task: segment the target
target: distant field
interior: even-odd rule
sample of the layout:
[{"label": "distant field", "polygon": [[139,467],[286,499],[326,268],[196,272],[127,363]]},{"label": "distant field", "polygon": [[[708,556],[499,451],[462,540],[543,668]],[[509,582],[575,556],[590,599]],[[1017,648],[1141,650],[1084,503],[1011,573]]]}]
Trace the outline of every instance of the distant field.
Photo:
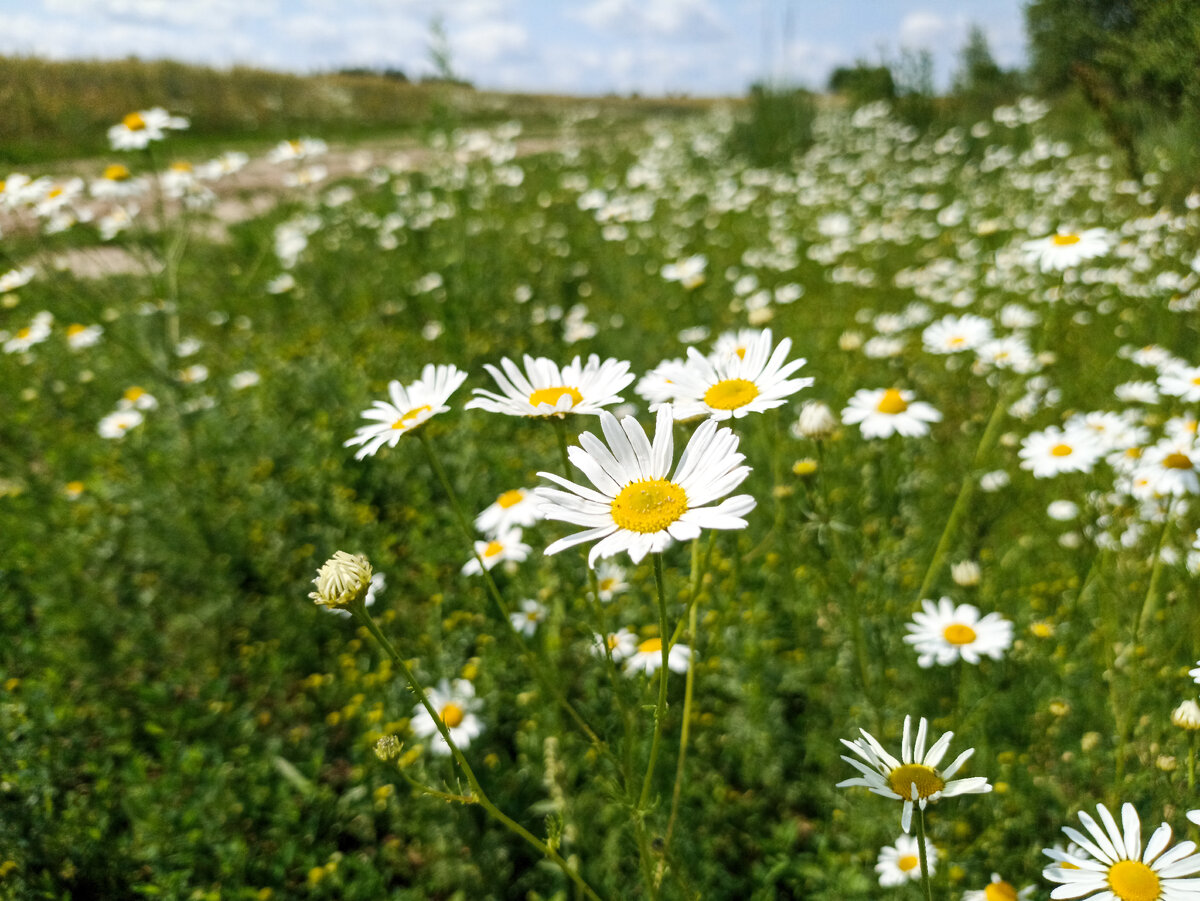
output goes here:
[{"label": "distant field", "polygon": [[485,124],[515,118],[531,126],[550,126],[585,109],[610,120],[638,121],[650,116],[689,114],[711,108],[711,99],[586,98],[477,91],[467,87],[437,83],[407,83],[371,75],[296,75],[242,67],[220,70],[168,61],[90,61],[52,62],[34,58],[0,58],[0,163],[25,164],[66,157],[94,155],[105,151],[104,129],[130,111],[159,105],[192,119],[192,129],[174,143],[180,151],[221,142],[222,148],[259,145],[313,132],[328,137],[358,138],[385,133],[415,133],[434,128]]}]

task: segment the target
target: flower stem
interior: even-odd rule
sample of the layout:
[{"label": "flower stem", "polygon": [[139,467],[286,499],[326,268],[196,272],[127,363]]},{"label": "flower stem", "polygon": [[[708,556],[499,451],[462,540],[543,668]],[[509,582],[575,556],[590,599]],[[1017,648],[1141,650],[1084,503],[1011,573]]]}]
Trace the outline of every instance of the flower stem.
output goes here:
[{"label": "flower stem", "polygon": [[1163,559],[1162,552],[1171,522],[1171,515],[1174,504],[1173,495],[1168,501],[1164,516],[1164,520],[1155,549],[1155,555],[1150,580],[1134,630],[1134,638],[1135,644],[1157,609],[1163,570]]},{"label": "flower stem", "polygon": [[643,812],[647,805],[654,770],[657,758],[663,722],[667,706],[666,697],[667,678],[668,672],[669,643],[667,637],[667,614],[662,559],[660,554],[654,554],[654,572],[658,598],[661,646],[661,659],[658,698],[654,716],[654,728],[649,759],[638,804],[638,811]]},{"label": "flower stem", "polygon": [[[664,841],[664,854],[668,854],[678,813],[690,733],[690,726],[693,701],[695,676],[695,667],[689,665],[685,678],[685,689],[680,742],[670,813]],[[699,538],[692,541],[692,554],[688,622],[686,634],[688,648],[694,648],[697,627],[699,586],[702,575],[702,568]]]},{"label": "flower stem", "polygon": [[[379,629],[361,601],[348,608],[357,621],[365,627],[391,661],[402,673],[421,704],[429,714],[471,789],[473,798],[492,818],[525,841],[556,864],[586,897],[599,901],[599,897],[576,870],[552,848],[505,814],[488,798],[469,764],[452,738],[438,711],[434,709],[422,686],[406,663]],[[453,800],[461,800],[456,795]]]},{"label": "flower stem", "polygon": [[933,897],[927,858],[925,825],[923,808],[917,803],[916,817],[917,827],[919,860],[921,875],[921,879],[926,901],[932,901]]}]

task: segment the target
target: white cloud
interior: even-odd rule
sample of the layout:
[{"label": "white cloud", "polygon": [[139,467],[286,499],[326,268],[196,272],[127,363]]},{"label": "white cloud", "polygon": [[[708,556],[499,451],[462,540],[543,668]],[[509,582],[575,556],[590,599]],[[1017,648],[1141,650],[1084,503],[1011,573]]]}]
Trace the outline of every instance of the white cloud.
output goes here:
[{"label": "white cloud", "polygon": [[728,33],[728,28],[707,0],[595,0],[589,6],[575,14],[578,19],[597,29],[671,38],[720,36]]},{"label": "white cloud", "polygon": [[915,10],[905,15],[900,24],[898,32],[898,40],[901,45],[917,48],[930,47],[946,37],[953,27],[948,21],[936,13],[926,10]]}]

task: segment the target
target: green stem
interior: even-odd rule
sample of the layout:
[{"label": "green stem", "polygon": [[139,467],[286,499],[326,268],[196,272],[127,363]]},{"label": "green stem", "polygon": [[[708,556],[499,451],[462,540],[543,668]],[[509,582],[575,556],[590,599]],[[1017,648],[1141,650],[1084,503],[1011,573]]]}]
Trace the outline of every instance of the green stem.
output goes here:
[{"label": "green stem", "polygon": [[[678,814],[688,746],[693,702],[695,675],[695,666],[689,666],[685,678],[685,689],[679,750],[669,818],[664,841],[664,854],[669,853],[671,841]],[[688,624],[686,633],[688,646],[694,649],[698,615],[698,596],[701,577],[701,559],[699,537],[692,541],[692,568],[690,584]]]},{"label": "green stem", "polygon": [[661,733],[667,705],[666,698],[667,679],[668,671],[669,643],[667,639],[667,613],[662,560],[661,554],[654,554],[654,570],[658,599],[661,646],[661,658],[658,697],[654,717],[654,728],[649,759],[638,804],[639,814],[646,809],[659,748]]},{"label": "green stem", "polygon": [[1134,644],[1157,610],[1159,598],[1159,590],[1164,569],[1162,552],[1171,522],[1171,515],[1174,503],[1174,496],[1169,499],[1164,516],[1164,520],[1155,549],[1155,556],[1149,584],[1134,631]]},{"label": "green stem", "polygon": [[1189,794],[1193,794],[1195,789],[1195,773],[1196,751],[1196,734],[1193,730],[1189,736],[1188,768],[1187,769],[1187,782]]},{"label": "green stem", "polygon": [[576,870],[552,848],[540,840],[525,828],[502,812],[487,796],[470,766],[451,736],[438,711],[434,709],[421,685],[407,664],[379,629],[360,600],[349,608],[354,617],[366,628],[392,662],[402,673],[421,704],[430,715],[442,738],[450,749],[452,756],[466,779],[478,804],[494,819],[510,831],[522,838],[533,847],[556,864],[569,879],[590,899],[601,900]]},{"label": "green stem", "polygon": [[926,901],[932,901],[933,897],[927,858],[925,825],[924,818],[924,810],[916,803],[916,814],[919,858],[921,879]]},{"label": "green stem", "polygon": [[921,584],[917,597],[918,601],[929,597],[929,593],[941,572],[951,545],[957,533],[975,487],[976,471],[997,439],[1008,403],[1009,390],[1001,390],[973,458],[970,471],[964,475],[962,485]]}]

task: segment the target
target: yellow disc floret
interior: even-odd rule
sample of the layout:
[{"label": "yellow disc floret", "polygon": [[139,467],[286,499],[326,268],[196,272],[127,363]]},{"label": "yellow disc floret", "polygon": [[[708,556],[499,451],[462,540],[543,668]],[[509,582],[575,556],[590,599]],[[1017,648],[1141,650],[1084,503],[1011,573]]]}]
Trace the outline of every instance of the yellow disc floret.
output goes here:
[{"label": "yellow disc floret", "polygon": [[891,415],[896,415],[905,412],[908,408],[908,404],[903,398],[899,389],[887,389],[884,393],[876,408],[878,412]]},{"label": "yellow disc floret", "polygon": [[391,428],[398,430],[409,428],[413,420],[432,409],[430,405],[422,405],[406,412],[392,424]]},{"label": "yellow disc floret", "polygon": [[745,379],[737,378],[721,380],[706,390],[704,397],[704,402],[713,409],[726,410],[734,410],[746,405],[755,399],[760,393],[758,387],[752,382]]},{"label": "yellow disc floret", "polygon": [[503,550],[503,543],[493,540],[489,541],[483,553],[483,557],[492,557],[500,554]]},{"label": "yellow disc floret", "polygon": [[1080,242],[1080,236],[1076,234],[1056,234],[1052,239],[1054,246],[1070,246]]},{"label": "yellow disc floret", "polygon": [[1158,901],[1161,897],[1159,876],[1148,866],[1136,860],[1122,860],[1113,865],[1108,872],[1108,882],[1114,894],[1123,901]]},{"label": "yellow disc floret", "polygon": [[1185,470],[1193,469],[1193,461],[1186,455],[1179,452],[1175,452],[1166,456],[1162,461],[1162,465],[1166,468]]},{"label": "yellow disc floret", "polygon": [[943,632],[943,636],[946,641],[953,645],[959,646],[971,644],[977,639],[977,635],[974,629],[969,626],[964,624],[954,623],[946,627]]},{"label": "yellow disc floret", "polygon": [[440,717],[445,726],[450,729],[458,727],[463,721],[465,713],[461,706],[453,702],[449,702],[440,709]]},{"label": "yellow disc floret", "polygon": [[1014,887],[1007,882],[1001,881],[990,883],[984,890],[984,896],[987,901],[1018,901],[1018,894]]},{"label": "yellow disc floret", "polygon": [[113,164],[106,167],[103,173],[103,177],[107,180],[114,181],[123,181],[129,179],[130,175],[130,171],[126,166],[119,164]]},{"label": "yellow disc floret", "polygon": [[622,529],[645,534],[659,532],[678,520],[688,509],[688,500],[684,489],[675,483],[662,479],[647,479],[631,483],[623,488],[611,504],[611,512],[614,522]]},{"label": "yellow disc floret", "polygon": [[584,399],[578,388],[568,386],[555,386],[537,389],[529,395],[529,403],[535,407],[544,404],[557,406],[559,400],[565,395],[571,397],[571,407],[575,406]]},{"label": "yellow disc floret", "polygon": [[909,872],[919,866],[919,858],[915,855],[906,855],[899,858],[897,862],[898,868],[903,872]]},{"label": "yellow disc floret", "polygon": [[132,112],[124,116],[122,121],[126,128],[131,131],[138,131],[146,128],[146,123],[140,113],[136,112]]},{"label": "yellow disc floret", "polygon": [[497,503],[501,508],[506,509],[510,508],[521,502],[524,498],[524,492],[518,489],[514,489],[503,492],[497,499]]},{"label": "yellow disc floret", "polygon": [[657,653],[661,653],[662,649],[662,638],[654,637],[641,642],[638,646],[638,652],[648,654]]},{"label": "yellow disc floret", "polygon": [[892,770],[888,776],[889,785],[895,793],[906,799],[912,799],[912,787],[915,783],[918,799],[925,799],[945,789],[945,782],[933,768],[920,764],[905,764]]},{"label": "yellow disc floret", "polygon": [[1050,454],[1057,457],[1063,457],[1071,455],[1073,452],[1073,448],[1069,445],[1060,443],[1051,448]]}]

